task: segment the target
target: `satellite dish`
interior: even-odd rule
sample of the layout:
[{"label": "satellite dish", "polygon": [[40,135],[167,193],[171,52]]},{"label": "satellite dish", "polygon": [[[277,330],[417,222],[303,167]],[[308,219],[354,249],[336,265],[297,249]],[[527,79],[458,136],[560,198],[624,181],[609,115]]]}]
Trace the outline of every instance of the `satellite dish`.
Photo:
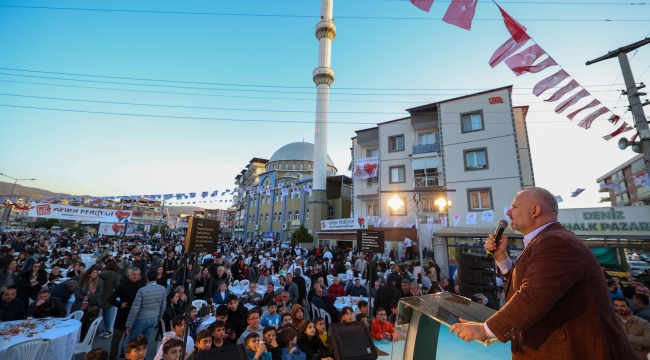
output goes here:
[{"label": "satellite dish", "polygon": [[620,140],[619,138],[618,145],[619,149],[624,150],[629,146],[629,142],[627,138],[623,137]]}]

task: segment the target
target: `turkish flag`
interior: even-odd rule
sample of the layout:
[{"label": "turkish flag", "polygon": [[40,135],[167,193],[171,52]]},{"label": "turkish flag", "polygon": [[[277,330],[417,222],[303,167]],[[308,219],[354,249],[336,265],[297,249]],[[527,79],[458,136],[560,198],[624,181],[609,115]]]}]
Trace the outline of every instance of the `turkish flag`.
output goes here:
[{"label": "turkish flag", "polygon": [[598,117],[610,111],[607,107],[602,107],[589,115],[584,119],[577,124],[579,126],[585,129],[589,129],[593,121]]},{"label": "turkish flag", "polygon": [[426,12],[429,12],[431,8],[434,1],[435,0],[410,0],[411,3],[420,9]]},{"label": "turkish flag", "polygon": [[473,18],[475,14],[477,0],[451,0],[451,3],[448,8],[443,18],[443,21],[470,31]]},{"label": "turkish flag", "polygon": [[506,65],[518,76],[524,73],[514,69],[522,67],[529,67],[540,57],[547,53],[538,45],[534,44],[523,51],[517,54],[512,56],[505,61]]},{"label": "turkish flag", "polygon": [[497,96],[495,97],[489,97],[489,104],[495,104],[504,103],[503,98],[501,96]]},{"label": "turkish flag", "polygon": [[608,141],[613,138],[621,134],[622,133],[632,130],[633,130],[633,127],[624,122],[619,128],[612,133],[603,137],[604,139]]},{"label": "turkish flag", "polygon": [[533,90],[533,94],[537,96],[541,95],[545,91],[556,86],[558,84],[570,75],[563,70],[561,70],[556,73],[542,80],[536,84]]},{"label": "turkish flag", "polygon": [[565,110],[569,107],[573,105],[583,98],[588,96],[590,95],[587,90],[584,89],[579,92],[575,94],[571,97],[556,107],[555,112],[559,114]]},{"label": "turkish flag", "polygon": [[520,66],[510,69],[518,76],[519,76],[525,73],[537,73],[542,71],[549,67],[558,65],[553,58],[549,57],[540,62],[536,65],[526,66]]},{"label": "turkish flag", "polygon": [[527,29],[513,18],[506,12],[497,4],[498,7],[503,17],[505,25],[515,41],[519,42],[530,39],[526,32]]},{"label": "turkish flag", "polygon": [[578,113],[588,108],[594,107],[600,104],[601,103],[597,100],[593,100],[592,102],[581,108],[573,112],[567,116],[571,121]]},{"label": "turkish flag", "polygon": [[559,90],[554,93],[549,99],[544,100],[544,101],[549,102],[553,102],[558,100],[562,97],[567,93],[571,91],[580,86],[575,80],[572,80],[571,82],[563,87]]},{"label": "turkish flag", "polygon": [[620,116],[614,114],[607,120],[611,123],[615,125],[620,119]]},{"label": "turkish flag", "polygon": [[489,61],[489,65],[493,68],[501,62],[507,58],[524,45],[528,40],[520,42],[516,42],[514,39],[510,38],[496,50],[492,56]]}]

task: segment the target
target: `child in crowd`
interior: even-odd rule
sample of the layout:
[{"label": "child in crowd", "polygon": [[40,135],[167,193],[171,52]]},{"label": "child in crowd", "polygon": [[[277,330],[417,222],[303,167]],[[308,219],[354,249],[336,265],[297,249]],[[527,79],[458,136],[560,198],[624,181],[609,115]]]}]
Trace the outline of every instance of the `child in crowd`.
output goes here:
[{"label": "child in crowd", "polygon": [[298,342],[298,345],[302,351],[306,354],[307,359],[311,359],[332,360],[331,355],[328,348],[324,345],[318,336],[316,328],[314,322],[310,321],[306,321],[302,336]]},{"label": "child in crowd", "polygon": [[394,330],[393,324],[387,320],[387,313],[385,309],[381,308],[377,308],[376,315],[376,319],[372,323],[372,329],[371,333],[374,340],[399,340],[399,333],[395,333]]},{"label": "child in crowd", "polygon": [[325,346],[327,346],[328,336],[326,329],[326,324],[324,318],[320,317],[318,317],[314,319],[314,321],[317,333],[320,339]]},{"label": "child in crowd", "polygon": [[232,344],[234,344],[236,340],[236,335],[231,323],[228,322],[229,310],[226,305],[219,305],[216,310],[216,320],[224,322],[225,326],[225,333],[227,336],[227,340]]},{"label": "child in crowd", "polygon": [[216,348],[224,346],[229,346],[233,344],[228,340],[228,336],[225,332],[225,324],[223,321],[217,320],[208,327],[213,339],[212,342],[212,348]]},{"label": "child in crowd", "polygon": [[162,345],[163,356],[162,360],[180,360],[181,352],[183,343],[182,340],[174,338],[169,340]]},{"label": "child in crowd", "polygon": [[347,307],[343,307],[339,314],[339,322],[344,322],[348,323],[354,321],[354,313],[353,309],[349,306],[345,306]]},{"label": "child in crowd", "polygon": [[272,356],[272,360],[282,360],[282,348],[278,346],[277,339],[277,329],[272,326],[266,326],[263,331],[264,339],[267,350]]},{"label": "child in crowd", "polygon": [[147,350],[148,340],[145,336],[141,335],[132,339],[126,344],[125,349],[125,358],[128,360],[145,360]]},{"label": "child in crowd", "polygon": [[[163,356],[162,345],[167,341],[173,338],[182,339],[184,335],[185,331],[185,315],[178,315],[171,320],[172,331],[165,332],[163,335],[163,339],[159,348],[153,360],[162,360]],[[194,340],[188,336],[186,346],[186,354],[191,354],[194,348]]]},{"label": "child in crowd", "polygon": [[191,305],[190,316],[190,324],[189,322],[190,335],[194,340],[196,339],[197,331],[197,330],[200,325],[204,320],[204,318],[202,317],[197,317],[197,311],[196,307],[192,306]]},{"label": "child in crowd", "polygon": [[265,343],[263,339],[255,332],[250,332],[245,338],[245,342],[246,350],[250,360],[272,360],[272,356],[270,352],[267,351]]},{"label": "child in crowd", "polygon": [[105,349],[94,349],[89,352],[85,355],[84,360],[108,360],[109,356]]},{"label": "child in crowd", "polygon": [[389,315],[387,321],[389,322],[393,325],[395,325],[398,309],[398,302],[396,301],[391,301],[389,305],[391,314]]},{"label": "child in crowd", "polygon": [[253,308],[248,312],[247,317],[247,321],[246,319],[248,325],[245,331],[243,332],[238,341],[237,344],[244,344],[246,339],[250,333],[256,332],[259,338],[263,338],[263,328],[260,323],[262,312],[260,308]]},{"label": "child in crowd", "polygon": [[297,333],[292,326],[287,325],[280,330],[277,341],[279,345],[282,349],[282,360],[306,360],[306,356],[304,352],[297,346]]},{"label": "child in crowd", "polygon": [[360,300],[358,304],[359,312],[363,314],[367,317],[370,318],[369,311],[369,305],[367,301],[363,300],[361,302]]},{"label": "child in crowd", "polygon": [[274,301],[270,301],[267,305],[267,313],[262,318],[260,325],[264,327],[273,326],[277,329],[279,328],[281,321],[281,316],[277,312],[277,305]]},{"label": "child in crowd", "polygon": [[367,315],[366,315],[362,313],[358,313],[355,317],[356,322],[361,322],[367,327],[370,329],[369,323]]},{"label": "child in crowd", "polygon": [[197,337],[196,347],[189,360],[196,360],[198,357],[198,352],[210,350],[212,346],[212,335],[209,330],[205,329],[198,332]]}]

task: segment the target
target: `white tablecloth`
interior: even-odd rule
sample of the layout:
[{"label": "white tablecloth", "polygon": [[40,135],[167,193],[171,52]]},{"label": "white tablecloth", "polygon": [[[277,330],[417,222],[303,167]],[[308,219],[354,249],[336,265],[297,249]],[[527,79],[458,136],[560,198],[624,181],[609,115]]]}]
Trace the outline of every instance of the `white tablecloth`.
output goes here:
[{"label": "white tablecloth", "polygon": [[341,311],[344,307],[348,306],[352,307],[355,312],[358,307],[356,304],[353,304],[353,298],[355,303],[361,300],[368,302],[370,300],[366,297],[354,297],[346,296],[344,297],[337,297],[337,301],[335,301],[334,305],[337,310]]},{"label": "white tablecloth", "polygon": [[[249,292],[249,290],[247,286],[246,287],[234,286],[230,285],[229,288],[230,292],[234,294],[239,298],[245,293]],[[255,290],[263,296],[266,291],[266,287],[261,288],[258,284],[257,290]],[[277,291],[283,288],[280,286],[274,286],[274,290]]]},{"label": "white tablecloth", "polygon": [[[39,336],[30,338],[25,335],[11,336],[9,343],[5,344],[4,340],[0,340],[0,344],[4,344],[4,346],[0,347],[0,359],[11,360],[18,360],[18,358],[12,359],[7,359],[7,351],[10,346],[26,341],[40,338],[52,340],[43,360],[63,360],[72,359],[73,353],[76,345],[79,341],[81,326],[81,322],[71,319],[64,320],[62,319],[53,319],[52,321],[59,320],[56,328],[47,330],[37,335]],[[20,323],[21,321],[16,322],[8,322],[9,324],[14,323]]]}]

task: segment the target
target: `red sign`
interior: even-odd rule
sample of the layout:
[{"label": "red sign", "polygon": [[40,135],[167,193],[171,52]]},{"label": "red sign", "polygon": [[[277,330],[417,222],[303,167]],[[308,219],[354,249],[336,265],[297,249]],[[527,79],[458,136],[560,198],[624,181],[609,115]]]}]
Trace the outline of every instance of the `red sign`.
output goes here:
[{"label": "red sign", "polygon": [[489,100],[489,104],[495,104],[504,103],[504,101],[502,97],[500,96],[494,96],[496,97],[491,97],[487,100]]},{"label": "red sign", "polygon": [[47,215],[51,214],[50,204],[46,204],[44,205],[37,205],[36,208],[38,217],[39,216]]}]

